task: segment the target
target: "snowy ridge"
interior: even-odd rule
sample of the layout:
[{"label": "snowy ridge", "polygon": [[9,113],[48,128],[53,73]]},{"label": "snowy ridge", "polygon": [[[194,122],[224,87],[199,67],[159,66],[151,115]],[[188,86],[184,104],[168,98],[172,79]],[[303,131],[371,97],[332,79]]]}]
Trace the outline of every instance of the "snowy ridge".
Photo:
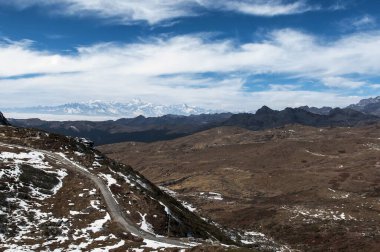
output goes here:
[{"label": "snowy ridge", "polygon": [[160,105],[142,101],[139,99],[135,99],[127,103],[115,102],[111,102],[95,101],[71,103],[55,106],[42,106],[18,108],[8,108],[4,109],[5,112],[10,113],[40,114],[61,115],[72,115],[95,116],[109,116],[131,118],[138,116],[155,117],[161,116],[169,114],[176,115],[193,115],[214,113],[214,111],[192,106],[186,104],[172,105]]}]

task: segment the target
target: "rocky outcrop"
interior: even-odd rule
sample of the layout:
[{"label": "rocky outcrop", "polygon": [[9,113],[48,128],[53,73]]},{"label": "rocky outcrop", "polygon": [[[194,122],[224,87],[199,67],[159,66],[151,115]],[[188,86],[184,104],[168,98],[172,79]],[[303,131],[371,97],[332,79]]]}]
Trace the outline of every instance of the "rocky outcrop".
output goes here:
[{"label": "rocky outcrop", "polygon": [[0,111],[0,125],[4,125],[9,126],[10,124],[8,121]]}]

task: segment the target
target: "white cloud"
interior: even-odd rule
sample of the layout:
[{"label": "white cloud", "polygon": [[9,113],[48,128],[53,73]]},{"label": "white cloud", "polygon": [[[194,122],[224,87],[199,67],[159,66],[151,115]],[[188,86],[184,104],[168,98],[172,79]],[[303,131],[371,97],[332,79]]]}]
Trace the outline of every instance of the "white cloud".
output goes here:
[{"label": "white cloud", "polygon": [[365,15],[361,17],[353,20],[352,23],[352,25],[358,29],[365,27],[374,27],[376,24],[377,23],[376,18],[370,15]]},{"label": "white cloud", "polygon": [[343,31],[361,30],[366,30],[373,29],[377,27],[377,20],[374,16],[366,14],[367,15],[360,16],[358,17],[343,19],[339,24]]},{"label": "white cloud", "polygon": [[285,84],[269,84],[269,87],[271,91],[289,91],[293,90],[300,89],[300,86],[299,85]]},{"label": "white cloud", "polygon": [[[100,44],[89,47],[79,48],[77,54],[71,55],[59,54],[35,50],[30,42],[18,42],[6,41],[0,42],[0,59],[7,59],[7,64],[0,64],[0,83],[2,90],[1,106],[15,105],[59,103],[92,99],[121,100],[137,97],[159,103],[176,103],[181,102],[213,108],[222,108],[234,110],[248,109],[253,110],[265,103],[276,108],[283,106],[300,105],[346,105],[359,98],[339,96],[340,91],[344,92],[347,88],[364,88],[373,84],[362,81],[367,77],[377,77],[380,70],[380,32],[361,33],[349,35],[335,41],[324,42],[311,35],[293,30],[281,30],[270,33],[264,40],[239,45],[229,40],[213,40],[197,35],[180,36],[164,39],[157,38],[134,44]],[[317,92],[303,91],[293,85],[269,86],[267,91],[259,92],[246,92],[246,84],[256,85],[247,81],[247,77],[260,74],[276,74],[286,76],[283,78],[297,78],[305,87],[308,82],[319,83],[335,91]],[[12,76],[21,76],[36,73],[46,74],[33,78],[12,78]],[[357,76],[361,80],[351,79],[344,76]]]},{"label": "white cloud", "polygon": [[329,77],[321,79],[326,86],[332,87],[345,88],[349,88],[353,89],[361,87],[368,84],[367,82],[361,81],[354,81],[346,78],[340,77]]},{"label": "white cloud", "polygon": [[207,2],[208,6],[215,6],[225,10],[228,10],[251,15],[260,16],[269,16],[267,17],[282,15],[286,15],[297,14],[320,9],[320,7],[316,6],[311,6],[304,1],[299,1],[287,2],[279,0],[258,0],[254,1],[250,0],[230,1],[223,1],[216,3],[210,0],[205,0],[202,2]]},{"label": "white cloud", "polygon": [[128,23],[136,21],[146,21],[151,24],[153,24],[178,18],[191,16],[199,14],[202,10],[206,9],[238,12],[258,16],[271,16],[296,14],[319,9],[317,6],[311,6],[303,0],[294,0],[290,2],[281,0],[235,0],[223,1],[201,0],[107,0],[14,0],[7,2],[0,2],[0,4],[12,5],[21,8],[26,8],[36,5],[46,7],[56,6],[53,10],[55,14],[62,14],[76,16],[80,16],[93,15],[123,23]]}]

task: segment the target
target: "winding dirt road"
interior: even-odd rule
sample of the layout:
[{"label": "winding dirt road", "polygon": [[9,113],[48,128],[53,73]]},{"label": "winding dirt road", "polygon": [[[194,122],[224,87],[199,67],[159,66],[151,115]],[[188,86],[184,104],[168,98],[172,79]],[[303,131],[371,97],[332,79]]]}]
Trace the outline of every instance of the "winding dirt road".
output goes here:
[{"label": "winding dirt road", "polygon": [[145,231],[140,228],[135,224],[124,214],[119,205],[113,196],[107,185],[97,176],[88,171],[86,168],[69,159],[61,153],[54,153],[49,151],[37,149],[32,148],[18,145],[10,144],[0,143],[0,146],[7,147],[22,149],[30,151],[35,151],[40,152],[52,159],[59,162],[63,165],[69,170],[80,173],[82,175],[91,180],[94,184],[100,191],[103,197],[109,213],[110,213],[112,219],[116,222],[126,231],[144,239],[167,244],[173,246],[185,248],[191,247],[190,244],[177,240],[164,237],[157,237],[152,234]]}]

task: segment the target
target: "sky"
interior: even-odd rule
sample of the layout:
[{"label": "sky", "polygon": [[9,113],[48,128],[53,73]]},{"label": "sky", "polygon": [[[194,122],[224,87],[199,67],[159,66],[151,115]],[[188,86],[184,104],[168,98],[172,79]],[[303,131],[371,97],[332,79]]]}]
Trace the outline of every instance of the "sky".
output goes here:
[{"label": "sky", "polygon": [[96,100],[126,102],[135,98],[158,104],[186,104],[211,109],[231,111],[253,111],[264,105],[277,109],[306,105],[313,106],[345,106],[365,98],[380,95],[380,0],[227,0],[223,1],[199,0],[0,0],[0,83],[1,91],[0,108],[60,104]]}]

